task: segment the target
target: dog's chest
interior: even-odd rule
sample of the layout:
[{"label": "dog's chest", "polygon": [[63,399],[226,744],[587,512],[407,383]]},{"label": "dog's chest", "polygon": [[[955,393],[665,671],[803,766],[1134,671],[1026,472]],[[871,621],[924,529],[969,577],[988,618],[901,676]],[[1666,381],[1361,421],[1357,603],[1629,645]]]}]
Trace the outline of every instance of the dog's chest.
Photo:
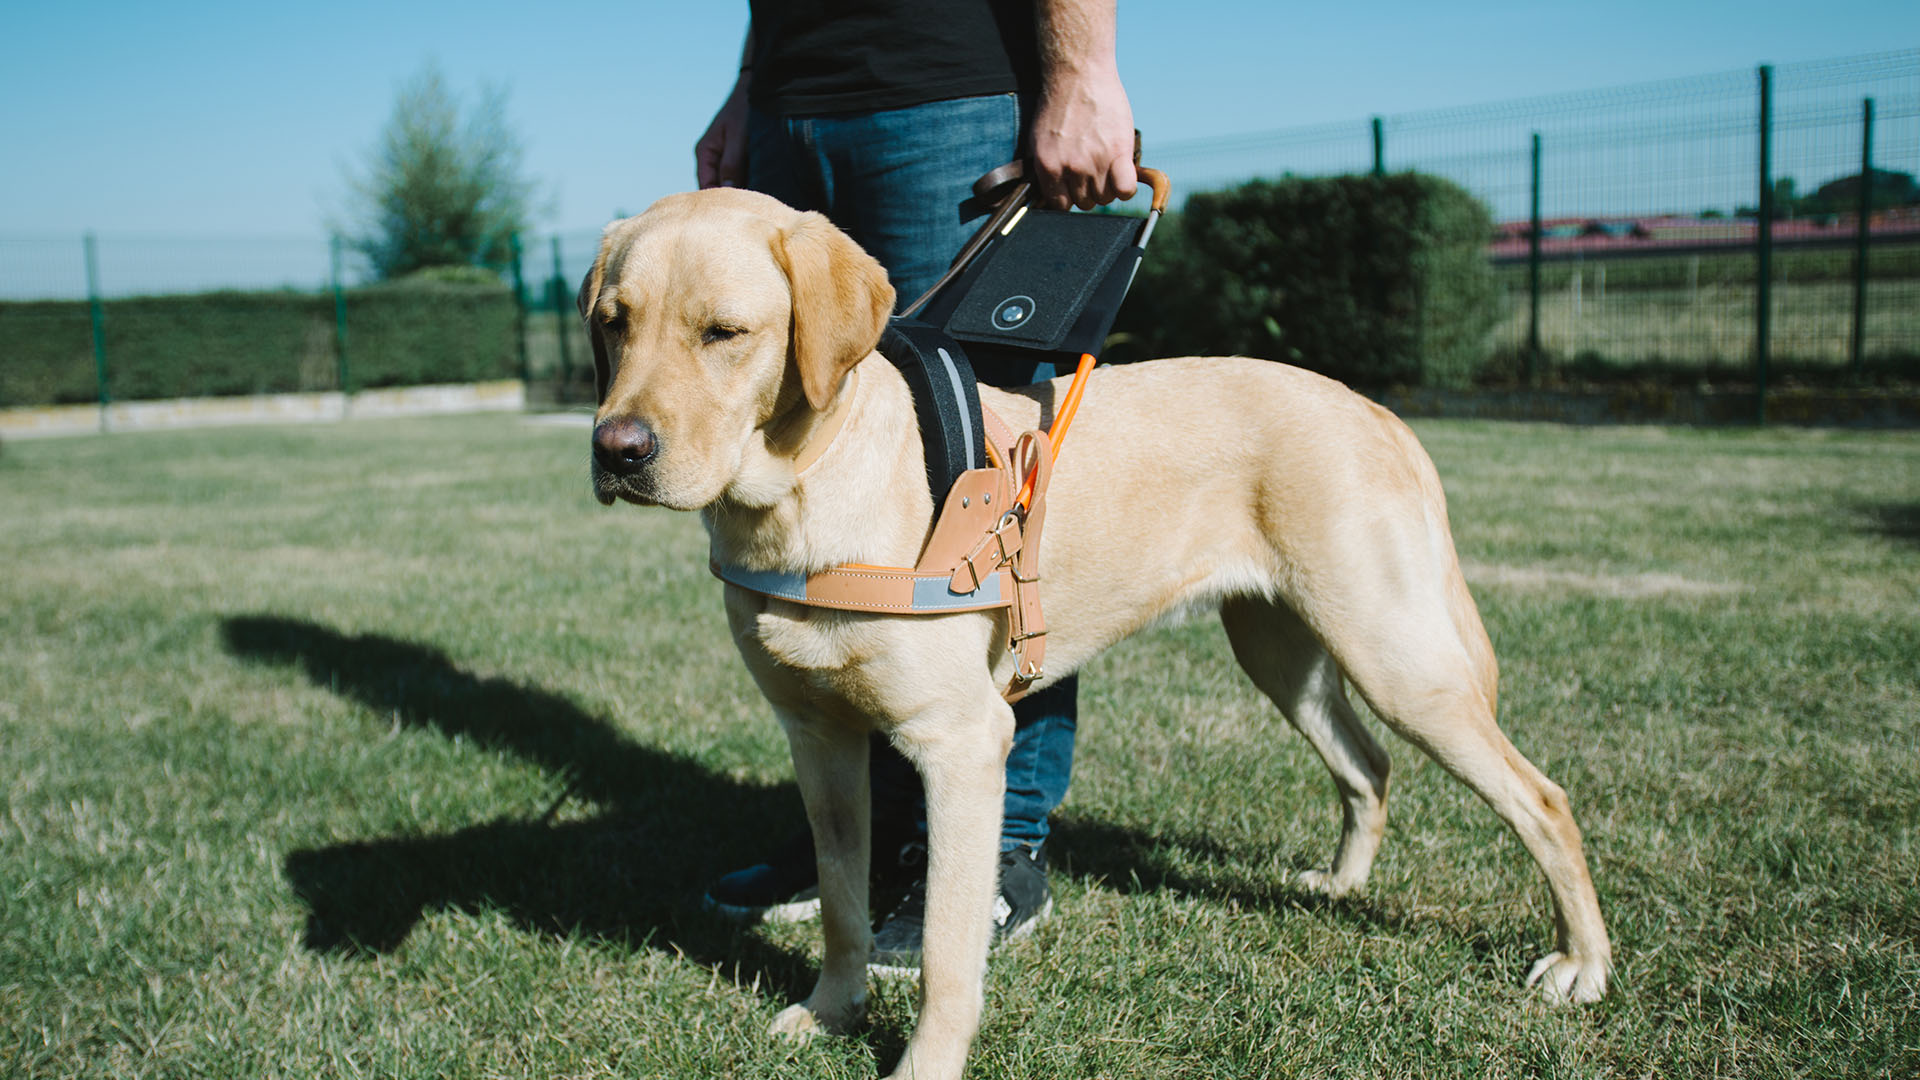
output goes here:
[{"label": "dog's chest", "polygon": [[860,614],[809,608],[760,596],[729,596],[728,611],[736,645],[768,697],[777,705],[867,713],[863,699],[870,697],[871,674],[866,670],[876,656],[886,652],[884,620]]},{"label": "dog's chest", "polygon": [[810,608],[729,589],[728,610],[737,646],[767,698],[778,708],[819,711],[886,727],[952,697],[994,696],[990,658],[997,623],[984,612],[934,617],[906,617]]},{"label": "dog's chest", "polygon": [[874,619],[844,612],[806,607],[773,599],[754,617],[750,638],[777,665],[800,672],[832,672],[850,669],[869,657],[877,646]]}]

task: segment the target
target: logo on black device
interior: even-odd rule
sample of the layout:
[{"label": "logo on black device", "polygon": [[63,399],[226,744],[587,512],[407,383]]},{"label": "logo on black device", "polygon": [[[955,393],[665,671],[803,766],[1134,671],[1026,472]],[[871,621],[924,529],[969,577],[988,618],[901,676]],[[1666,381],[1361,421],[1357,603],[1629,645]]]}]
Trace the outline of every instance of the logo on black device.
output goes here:
[{"label": "logo on black device", "polygon": [[996,305],[992,318],[992,324],[997,329],[1007,331],[1016,329],[1029,320],[1033,313],[1035,305],[1031,297],[1022,294],[1007,298]]}]

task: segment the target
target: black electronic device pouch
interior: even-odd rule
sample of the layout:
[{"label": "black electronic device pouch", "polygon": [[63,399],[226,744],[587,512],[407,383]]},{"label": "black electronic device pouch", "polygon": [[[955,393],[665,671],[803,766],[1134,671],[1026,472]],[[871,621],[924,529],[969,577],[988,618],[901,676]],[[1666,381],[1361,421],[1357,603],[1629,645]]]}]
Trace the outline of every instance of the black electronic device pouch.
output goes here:
[{"label": "black electronic device pouch", "polygon": [[1052,353],[1099,354],[1144,250],[1138,245],[1143,220],[1128,216],[1029,210],[1011,223],[1011,230],[983,250],[952,285],[930,301],[919,317],[942,327],[959,341],[1004,348],[1022,348]]}]

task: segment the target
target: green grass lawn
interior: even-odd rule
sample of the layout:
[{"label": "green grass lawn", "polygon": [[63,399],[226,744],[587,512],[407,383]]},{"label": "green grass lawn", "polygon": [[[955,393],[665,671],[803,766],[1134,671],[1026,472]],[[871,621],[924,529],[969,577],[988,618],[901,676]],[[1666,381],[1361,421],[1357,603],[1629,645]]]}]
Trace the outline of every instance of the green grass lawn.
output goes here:
[{"label": "green grass lawn", "polygon": [[[1717,283],[1696,288],[1619,288],[1595,294],[1590,270],[1587,292],[1577,294],[1564,288],[1543,295],[1540,316],[1542,350],[1587,378],[1619,377],[1621,371],[1660,370],[1701,380],[1753,378],[1755,289],[1750,285]],[[1778,284],[1775,289],[1771,355],[1777,370],[1830,383],[1849,370],[1853,296],[1851,284],[1816,282]],[[1908,384],[1920,378],[1920,278],[1874,281],[1870,287],[1862,367],[1868,375],[1900,375]],[[1525,284],[1503,291],[1500,320],[1493,332],[1496,349],[1513,356],[1525,349],[1530,313]]]},{"label": "green grass lawn", "polygon": [[[0,449],[0,1075],[124,1077],[865,1077],[892,1065],[912,1021],[911,986],[880,985],[865,1033],[792,1048],[763,1035],[774,1013],[811,983],[818,928],[738,930],[697,910],[700,889],[799,820],[782,738],[732,652],[694,518],[591,502],[582,432],[501,416],[17,442]],[[1290,875],[1329,856],[1339,815],[1319,761],[1244,682],[1211,621],[1158,630],[1114,650],[1086,678],[1077,777],[1055,831],[1056,917],[993,964],[971,1077],[1915,1076],[1920,1066],[1920,436],[1447,423],[1418,425],[1449,485],[1458,540],[1503,666],[1503,723],[1518,745],[1571,793],[1616,945],[1614,994],[1590,1009],[1546,1009],[1518,985],[1549,940],[1546,890],[1516,841],[1459,785],[1396,739],[1392,825],[1368,895],[1329,904],[1293,890]]]}]

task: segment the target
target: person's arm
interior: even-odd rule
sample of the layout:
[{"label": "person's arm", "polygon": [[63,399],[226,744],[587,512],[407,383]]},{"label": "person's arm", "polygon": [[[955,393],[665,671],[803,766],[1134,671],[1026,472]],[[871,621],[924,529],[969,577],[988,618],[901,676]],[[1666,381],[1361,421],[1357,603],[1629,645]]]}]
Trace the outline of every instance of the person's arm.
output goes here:
[{"label": "person's arm", "polygon": [[747,130],[748,94],[752,71],[752,29],[750,23],[743,47],[738,77],[731,92],[695,146],[697,185],[702,189],[717,187],[744,187],[747,182]]},{"label": "person's arm", "polygon": [[1117,69],[1115,0],[1035,0],[1042,82],[1040,97],[1031,132],[1033,159],[1042,205],[1061,208],[1071,205],[1086,209],[1131,196],[1137,186],[1133,162],[1134,130],[1131,108]]}]

